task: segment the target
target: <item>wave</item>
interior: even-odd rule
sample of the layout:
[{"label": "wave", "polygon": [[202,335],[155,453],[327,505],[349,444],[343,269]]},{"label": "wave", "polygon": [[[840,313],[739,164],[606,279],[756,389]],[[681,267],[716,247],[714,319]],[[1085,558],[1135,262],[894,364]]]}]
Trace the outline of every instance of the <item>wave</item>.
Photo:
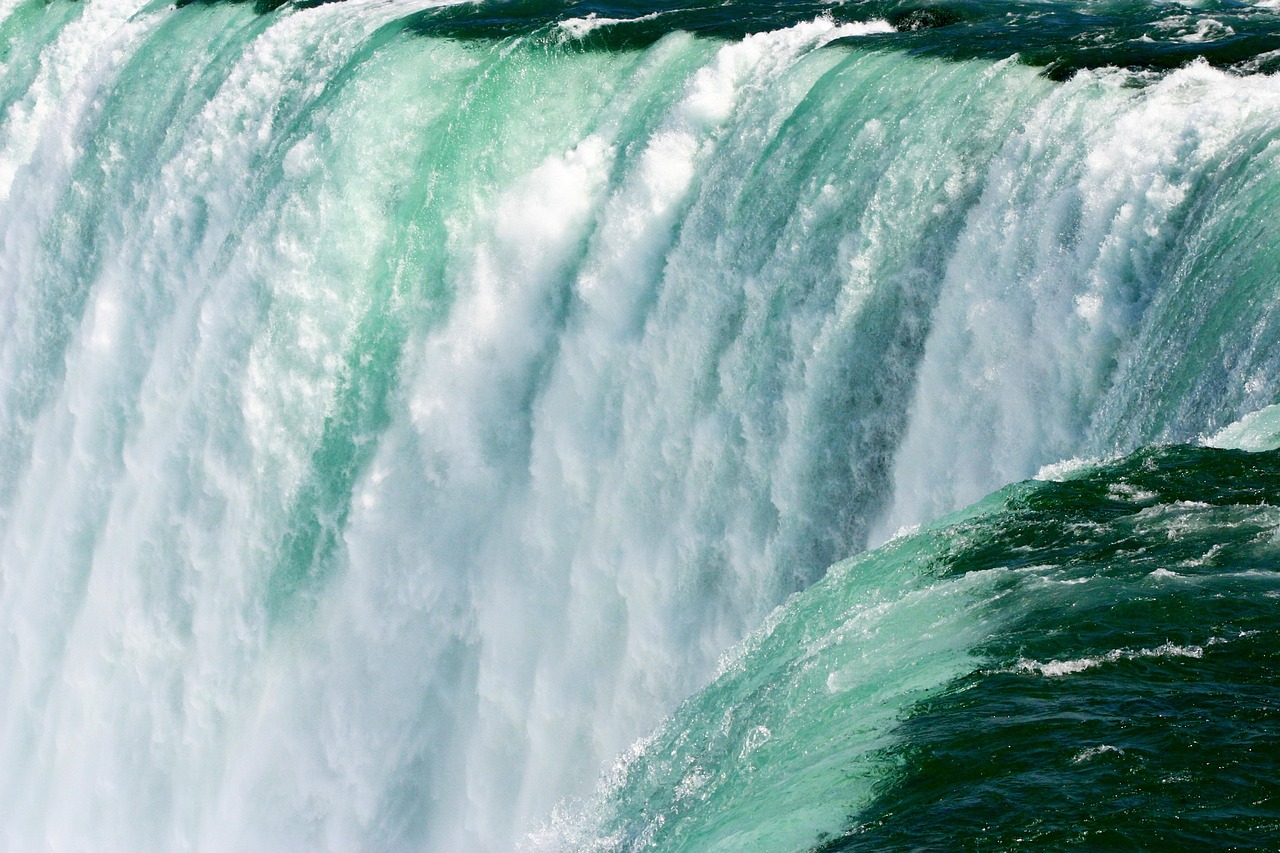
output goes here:
[{"label": "wave", "polygon": [[[593,802],[564,810],[526,845],[529,850],[891,850],[1030,845],[1036,849],[1119,843],[1170,847],[1273,842],[1280,834],[1271,803],[1277,794],[1270,742],[1276,719],[1274,663],[1280,649],[1270,614],[1280,583],[1275,563],[1280,456],[1182,446],[1146,449],[1063,482],[1028,481],[1006,488],[971,509],[833,568],[828,577],[783,605],[738,651],[732,666],[623,757]],[[1188,566],[1187,554],[1208,556],[1177,576],[1151,566]],[[1117,486],[1141,485],[1143,497],[1117,498]],[[1179,513],[1152,513],[1150,509],[1179,506]]]}]

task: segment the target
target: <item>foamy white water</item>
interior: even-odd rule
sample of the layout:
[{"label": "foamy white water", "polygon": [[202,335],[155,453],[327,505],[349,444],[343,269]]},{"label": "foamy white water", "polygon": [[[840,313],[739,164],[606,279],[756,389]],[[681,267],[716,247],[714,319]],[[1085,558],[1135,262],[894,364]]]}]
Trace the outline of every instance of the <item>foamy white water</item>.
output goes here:
[{"label": "foamy white water", "polygon": [[[241,5],[152,6],[89,0],[18,21],[0,95],[0,678],[0,848],[14,850],[510,850],[566,797],[587,796],[612,759],[712,676],[723,653],[838,559],[1059,460],[1210,432],[1274,395],[1273,316],[1236,292],[1264,273],[1251,268],[1208,289],[1185,245],[1213,242],[1232,208],[1202,201],[1211,176],[1248,188],[1270,181],[1276,83],[1192,67],[1142,89],[1120,72],[1089,73],[1060,86],[1015,63],[947,62],[831,44],[889,32],[888,24],[816,20],[723,43],[676,32],[634,51],[581,50],[553,36],[467,41],[406,33],[418,6],[352,1],[261,16]],[[1200,375],[1169,380],[1177,395],[1129,414],[1165,366],[1173,319],[1205,318],[1212,299],[1251,311],[1224,382]]]}]

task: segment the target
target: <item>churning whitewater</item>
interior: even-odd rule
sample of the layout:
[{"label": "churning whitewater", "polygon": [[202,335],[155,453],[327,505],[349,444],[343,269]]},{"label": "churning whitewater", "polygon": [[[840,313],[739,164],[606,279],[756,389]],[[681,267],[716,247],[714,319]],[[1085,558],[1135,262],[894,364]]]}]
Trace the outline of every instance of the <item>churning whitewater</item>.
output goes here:
[{"label": "churning whitewater", "polygon": [[[1280,483],[1268,410],[1221,433],[1214,447],[1187,446],[1280,399],[1280,78],[1280,12],[1265,5],[976,2],[687,6],[674,3],[189,2],[0,0],[0,851],[806,851],[1092,846],[1162,849],[1280,843],[1276,512]],[[1231,758],[1209,763],[1169,731]]]}]

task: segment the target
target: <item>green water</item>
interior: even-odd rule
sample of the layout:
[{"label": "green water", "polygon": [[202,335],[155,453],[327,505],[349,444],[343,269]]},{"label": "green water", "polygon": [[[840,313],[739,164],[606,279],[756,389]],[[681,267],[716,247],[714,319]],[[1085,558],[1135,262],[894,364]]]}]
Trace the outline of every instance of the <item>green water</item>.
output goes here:
[{"label": "green water", "polygon": [[1061,482],[1028,482],[1004,489],[976,507],[832,569],[827,578],[777,611],[704,692],[684,705],[616,769],[603,810],[608,842],[583,849],[731,850],[1263,849],[1279,839],[1280,692],[1275,667],[1280,648],[1276,625],[1280,454],[1176,446],[1146,450],[1117,462],[1080,469]]},{"label": "green water", "polygon": [[1268,4],[1032,3],[272,3],[0,0],[0,696],[0,850],[697,850],[1275,847],[1272,579],[1274,403],[1280,399],[1277,257],[1280,12]]}]

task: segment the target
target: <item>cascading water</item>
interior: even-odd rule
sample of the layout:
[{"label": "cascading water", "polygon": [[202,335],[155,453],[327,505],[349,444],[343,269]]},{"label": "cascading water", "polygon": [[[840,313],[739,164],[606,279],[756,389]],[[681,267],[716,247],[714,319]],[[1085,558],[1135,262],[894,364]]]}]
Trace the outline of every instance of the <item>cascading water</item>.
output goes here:
[{"label": "cascading water", "polygon": [[[1028,521],[998,495],[970,513],[970,538],[950,552],[946,521],[841,567],[775,612],[839,561],[1065,459],[1112,457],[1155,443],[1196,440],[1280,398],[1280,321],[1273,307],[1280,252],[1267,230],[1280,212],[1280,83],[1268,75],[1280,47],[1280,13],[1261,7],[894,6],[460,5],[354,0],[323,5],[10,0],[0,7],[0,850],[234,850],[789,849],[848,844],[876,819],[891,850],[896,788],[883,784],[916,729],[964,713],[910,714],[952,684],[1051,665],[1016,653],[1030,623],[995,602],[1048,610],[1035,584],[1094,582],[1058,551],[1037,578],[1010,581],[974,540],[1004,543],[1026,522],[1051,542],[1062,527],[1112,523],[1072,504]],[[1131,485],[1153,450],[1082,477],[1139,514],[1178,500],[1249,506],[1275,489],[1262,461],[1255,492],[1238,494],[1230,471],[1210,499],[1170,484]],[[1098,662],[1211,659],[1209,641],[1264,636],[1267,620],[1253,612],[1232,629],[1189,621],[1179,637],[1042,653]],[[1101,526],[1090,547],[1180,529],[1167,513],[1138,531]],[[1220,522],[1257,539],[1276,522],[1253,508]],[[1053,503],[1064,484],[1001,492]],[[1188,463],[1212,472],[1228,452],[1200,448]]]}]

